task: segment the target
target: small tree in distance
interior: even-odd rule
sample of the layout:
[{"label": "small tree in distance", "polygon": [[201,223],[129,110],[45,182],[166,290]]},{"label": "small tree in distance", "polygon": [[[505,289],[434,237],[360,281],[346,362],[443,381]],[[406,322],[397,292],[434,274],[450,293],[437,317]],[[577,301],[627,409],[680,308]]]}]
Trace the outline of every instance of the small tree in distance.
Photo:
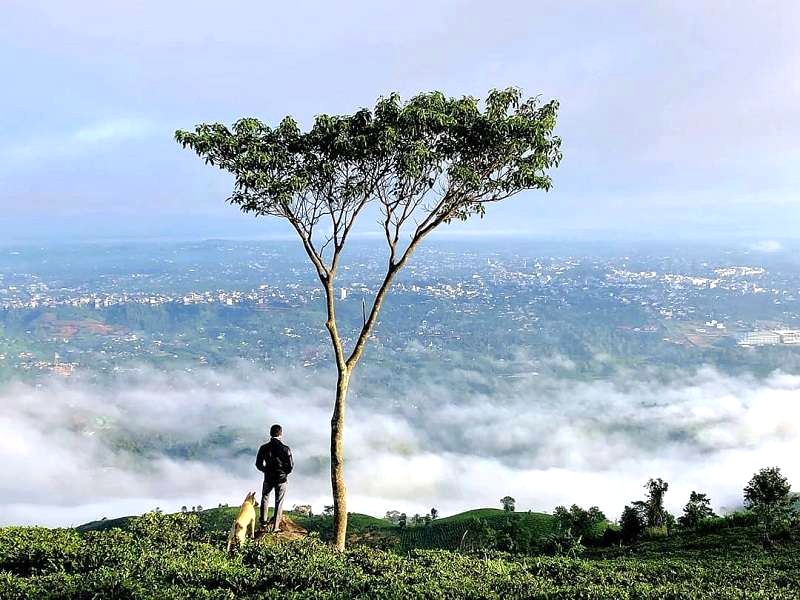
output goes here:
[{"label": "small tree in distance", "polygon": [[630,542],[636,540],[644,531],[646,524],[646,518],[643,502],[635,502],[629,505],[626,505],[621,514],[619,521],[621,538],[626,542]]},{"label": "small tree in distance", "polygon": [[744,489],[745,507],[754,511],[757,516],[762,529],[764,544],[768,546],[772,545],[771,535],[781,525],[787,521],[792,510],[792,502],[791,487],[786,477],[782,475],[780,468],[776,467],[762,469],[755,474]]},{"label": "small tree in distance", "polygon": [[516,502],[514,498],[510,496],[506,496],[500,499],[503,510],[507,512],[515,512],[515,502]]},{"label": "small tree in distance", "polygon": [[649,527],[662,527],[666,525],[667,515],[664,505],[664,497],[668,488],[668,483],[659,478],[655,479],[651,478],[645,485],[647,492],[647,500],[645,501],[646,511],[646,522]]},{"label": "small tree in distance", "polygon": [[[560,139],[553,134],[558,104],[554,101],[542,104],[535,98],[524,100],[519,89],[491,90],[483,106],[473,97],[449,98],[440,92],[422,93],[403,103],[396,93],[378,100],[374,110],[362,109],[348,116],[319,115],[309,131],[301,131],[296,121],[288,116],[273,128],[254,118],[240,119],[231,129],[221,124],[201,124],[192,131],[176,131],[176,140],[211,164],[232,173],[236,179],[229,201],[248,214],[284,218],[296,233],[324,290],[326,320],[337,376],[331,421],[331,482],[334,505],[334,544],[344,549],[347,521],[343,431],[349,382],[378,321],[379,312],[395,278],[424,239],[442,224],[485,214],[486,205],[507,199],[524,190],[551,188],[550,170],[561,161]],[[351,337],[336,319],[335,280],[345,246],[358,219],[370,204],[380,209],[380,231],[387,247],[386,268],[362,323],[352,332],[353,346],[346,348],[343,339]]]},{"label": "small tree in distance", "polygon": [[564,531],[570,531],[574,536],[585,539],[596,537],[602,534],[604,525],[607,521],[606,516],[597,506],[593,506],[586,510],[575,504],[568,509],[564,506],[558,506],[553,510],[553,515],[561,530]]},{"label": "small tree in distance", "polygon": [[390,510],[386,512],[386,513],[384,518],[394,524],[398,524],[401,516],[400,512],[396,510]]},{"label": "small tree in distance", "polygon": [[688,528],[697,527],[703,520],[716,516],[711,506],[709,498],[706,494],[692,491],[688,502],[684,508],[683,515],[678,518],[678,521],[681,526]]},{"label": "small tree in distance", "polygon": [[312,516],[312,506],[307,504],[300,505],[294,505],[291,511],[297,514],[305,516]]}]

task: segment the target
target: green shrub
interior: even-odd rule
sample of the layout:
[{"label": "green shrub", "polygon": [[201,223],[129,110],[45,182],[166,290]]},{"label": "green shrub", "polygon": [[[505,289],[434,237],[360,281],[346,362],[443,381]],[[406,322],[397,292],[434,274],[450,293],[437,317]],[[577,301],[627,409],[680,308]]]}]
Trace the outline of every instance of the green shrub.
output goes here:
[{"label": "green shrub", "polygon": [[581,536],[574,536],[570,528],[566,530],[555,532],[545,537],[540,546],[541,552],[547,555],[554,556],[565,556],[576,557],[581,555],[586,551],[586,547],[583,545]]},{"label": "green shrub", "polygon": [[149,512],[139,517],[133,518],[128,525],[128,529],[135,538],[157,545],[169,545],[182,544],[192,541],[198,541],[204,538],[198,514],[190,513],[164,514],[157,512]]},{"label": "green shrub", "polygon": [[747,527],[756,525],[758,522],[758,517],[754,512],[747,510],[740,510],[742,511],[737,511],[724,516],[725,521],[732,527]]},{"label": "green shrub", "polygon": [[[248,545],[229,556],[222,540],[212,544],[202,540],[192,519],[168,519],[163,515],[146,515],[128,528],[80,534],[70,530],[50,530],[39,528],[0,528],[0,599],[76,598],[225,598],[439,598],[443,599],[524,598],[594,598],[599,599],[724,598],[797,599],[800,595],[800,552],[787,541],[768,554],[749,542],[734,546],[729,543],[744,534],[757,536],[758,528],[725,529],[723,534],[711,534],[708,539],[724,538],[725,550],[714,551],[709,545],[696,546],[699,534],[691,532],[617,548],[624,555],[601,558],[525,556],[485,548],[473,555],[442,550],[414,550],[402,555],[361,546],[340,553],[317,539]],[[739,548],[740,554],[731,554],[727,548]]]},{"label": "green shrub", "polygon": [[81,565],[85,552],[85,540],[73,530],[65,529],[49,529],[38,527],[10,527],[0,529],[0,570],[26,575],[49,573],[60,571],[74,571]]},{"label": "green shrub", "polygon": [[643,535],[644,539],[654,539],[667,537],[669,533],[667,526],[655,526],[651,527],[646,527]]},{"label": "green shrub", "polygon": [[755,514],[749,511],[738,511],[721,517],[716,516],[703,519],[690,529],[699,533],[706,534],[717,533],[727,529],[752,527],[757,524],[757,518]]}]

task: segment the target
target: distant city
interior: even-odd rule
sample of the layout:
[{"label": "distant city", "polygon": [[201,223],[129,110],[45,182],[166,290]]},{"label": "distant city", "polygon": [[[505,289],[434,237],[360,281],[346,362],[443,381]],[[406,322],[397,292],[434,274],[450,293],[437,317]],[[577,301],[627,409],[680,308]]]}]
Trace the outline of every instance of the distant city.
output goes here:
[{"label": "distant city", "polygon": [[[800,268],[779,257],[694,248],[671,252],[656,246],[635,251],[514,242],[496,242],[437,243],[419,251],[395,286],[370,352],[402,361],[410,346],[444,354],[457,350],[479,362],[488,353],[501,359],[514,349],[526,348],[535,356],[559,355],[572,361],[571,376],[596,376],[613,369],[645,364],[686,367],[701,361],[724,369],[791,370],[798,365],[800,338]],[[0,251],[0,375],[5,379],[52,373],[64,376],[113,372],[143,364],[183,368],[245,360],[273,369],[289,365],[313,369],[326,367],[329,351],[323,325],[321,291],[303,255],[289,242],[214,242],[7,248]],[[376,244],[364,242],[354,246],[340,274],[337,291],[345,332],[356,333],[363,305],[373,297],[385,259]],[[790,352],[751,351],[770,346]],[[531,372],[542,366],[532,362]]]}]

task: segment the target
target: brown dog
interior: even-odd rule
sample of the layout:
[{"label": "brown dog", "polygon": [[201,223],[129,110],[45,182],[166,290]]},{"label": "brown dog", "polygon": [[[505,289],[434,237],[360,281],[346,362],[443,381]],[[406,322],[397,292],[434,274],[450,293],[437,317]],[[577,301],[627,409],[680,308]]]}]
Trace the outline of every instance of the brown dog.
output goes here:
[{"label": "brown dog", "polygon": [[244,543],[247,537],[253,540],[255,533],[256,520],[255,503],[255,496],[256,492],[252,491],[246,497],[234,522],[229,536],[227,549],[230,551],[235,542],[240,548]]}]

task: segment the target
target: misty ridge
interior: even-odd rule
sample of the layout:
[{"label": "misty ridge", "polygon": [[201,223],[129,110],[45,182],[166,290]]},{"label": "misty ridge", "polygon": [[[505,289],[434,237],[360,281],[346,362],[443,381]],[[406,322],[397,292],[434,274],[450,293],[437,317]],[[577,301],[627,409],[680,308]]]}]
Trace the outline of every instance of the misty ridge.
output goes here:
[{"label": "misty ridge", "polygon": [[[546,359],[557,371],[511,378],[491,376],[490,371],[455,368],[427,375],[409,385],[401,395],[374,382],[393,378],[389,368],[372,365],[368,381],[356,384],[349,413],[347,462],[353,510],[378,515],[395,508],[412,514],[436,506],[443,514],[497,502],[498,493],[514,495],[520,510],[551,511],[557,504],[597,505],[613,519],[649,477],[662,477],[671,483],[665,506],[677,512],[693,489],[703,488],[718,509],[733,509],[741,504],[741,488],[753,472],[764,465],[779,464],[791,481],[800,478],[794,455],[800,441],[800,376],[775,372],[767,377],[734,376],[706,367],[665,378],[663,373],[620,371],[607,380],[574,381],[555,374],[572,368],[571,360],[556,355]],[[317,510],[330,503],[328,437],[331,373],[289,369],[266,373],[241,363],[231,368],[164,371],[145,367],[121,373],[109,381],[49,378],[37,383],[11,382],[0,391],[0,460],[5,466],[0,480],[1,522],[64,525],[120,514],[139,513],[157,507],[175,511],[180,505],[237,503],[242,490],[256,489],[259,480],[251,462],[269,423],[280,419],[296,457],[291,503],[311,503]],[[518,352],[520,371],[530,357]]]}]

